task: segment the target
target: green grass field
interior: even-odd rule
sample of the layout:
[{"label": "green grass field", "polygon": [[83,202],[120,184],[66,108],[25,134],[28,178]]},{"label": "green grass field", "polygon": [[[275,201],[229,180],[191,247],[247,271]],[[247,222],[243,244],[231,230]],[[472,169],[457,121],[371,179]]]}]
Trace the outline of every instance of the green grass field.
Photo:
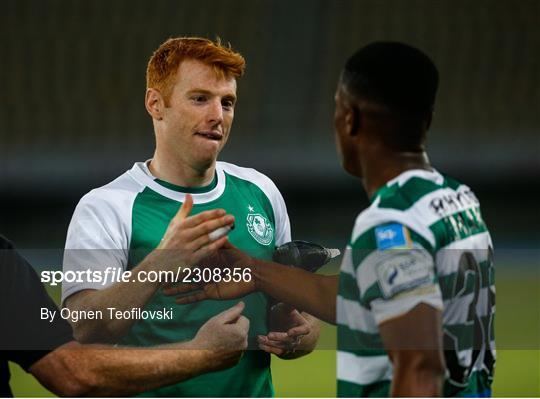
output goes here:
[{"label": "green grass field", "polygon": [[[537,274],[529,273],[505,273],[497,274],[497,301],[496,334],[498,344],[496,371],[493,395],[499,397],[531,397],[540,396],[540,289]],[[335,351],[327,348],[335,348],[336,332],[335,327],[324,324],[319,345],[322,349],[300,359],[286,361],[276,358],[272,359],[272,372],[277,397],[331,397],[336,395],[335,381]],[[11,369],[12,375],[11,384],[15,397],[29,397],[54,396],[38,384],[33,377],[27,374],[17,366],[12,364]]]}]

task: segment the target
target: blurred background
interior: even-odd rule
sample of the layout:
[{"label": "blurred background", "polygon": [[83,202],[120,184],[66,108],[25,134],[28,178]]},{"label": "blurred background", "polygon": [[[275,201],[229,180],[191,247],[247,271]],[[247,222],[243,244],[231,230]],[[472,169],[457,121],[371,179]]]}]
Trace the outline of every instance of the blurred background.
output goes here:
[{"label": "blurred background", "polygon": [[[357,0],[295,0],[163,1],[2,0],[0,8],[0,231],[24,250],[35,248],[62,248],[71,215],[80,197],[92,188],[103,185],[153,153],[153,130],[144,106],[146,62],[151,54],[168,36],[219,36],[244,55],[247,61],[247,72],[239,83],[239,98],[231,138],[220,159],[261,170],[276,182],[287,202],[294,236],[340,248],[347,242],[356,215],[369,203],[359,181],[347,175],[340,167],[333,140],[333,94],[339,72],[346,58],[359,47],[375,40],[399,40],[418,47],[430,55],[440,70],[441,82],[428,148],[433,164],[440,170],[468,183],[478,195],[496,247],[497,287],[497,335],[500,351],[494,393],[499,396],[540,396],[540,49],[540,2],[536,0],[505,1]],[[298,362],[275,362],[274,378],[279,396],[335,396],[335,367],[333,351],[323,350]],[[31,396],[45,394],[15,368],[15,394]],[[326,328],[324,340],[334,342],[334,329]],[[312,389],[304,382],[313,381]]]}]

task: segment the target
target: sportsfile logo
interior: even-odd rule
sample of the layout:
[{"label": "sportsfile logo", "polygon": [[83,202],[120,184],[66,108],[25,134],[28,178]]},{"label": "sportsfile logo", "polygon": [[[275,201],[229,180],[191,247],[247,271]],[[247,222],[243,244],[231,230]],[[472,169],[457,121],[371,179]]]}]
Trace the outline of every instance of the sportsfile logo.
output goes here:
[{"label": "sportsfile logo", "polygon": [[172,283],[176,282],[191,283],[250,282],[252,278],[252,273],[251,268],[247,267],[223,268],[218,267],[208,268],[192,267],[188,268],[184,267],[178,267],[175,272],[171,270],[149,271],[139,271],[135,273],[114,267],[108,267],[104,270],[94,270],[88,269],[81,271],[41,271],[41,282],[55,286],[62,283],[89,283],[104,286],[108,284],[123,282],[131,282]]},{"label": "sportsfile logo", "polygon": [[173,282],[180,278],[180,272],[181,268],[178,268],[177,272],[169,271],[139,271],[134,277],[132,271],[125,271],[120,268],[114,267],[108,267],[103,270],[92,270],[90,269],[74,271],[41,271],[41,282],[50,284],[51,286],[55,286],[64,282],[71,283],[90,283],[102,285],[107,285],[108,283],[127,282]]}]

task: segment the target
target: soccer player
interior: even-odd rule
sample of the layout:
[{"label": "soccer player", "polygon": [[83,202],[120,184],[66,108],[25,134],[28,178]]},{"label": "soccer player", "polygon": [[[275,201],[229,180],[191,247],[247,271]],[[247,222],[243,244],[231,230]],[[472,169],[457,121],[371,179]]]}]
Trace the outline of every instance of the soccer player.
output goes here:
[{"label": "soccer player", "polygon": [[[240,303],[211,319],[200,328],[194,339],[188,342],[171,344],[166,347],[149,349],[117,349],[103,345],[81,345],[74,340],[71,327],[65,319],[57,316],[51,320],[39,318],[43,309],[58,315],[59,310],[47,294],[32,267],[18,254],[9,241],[0,235],[0,397],[13,396],[8,382],[10,377],[7,360],[15,362],[36,377],[40,383],[56,394],[64,396],[113,396],[134,394],[187,379],[200,374],[218,370],[235,365],[246,348],[249,322],[241,313],[244,305]],[[209,350],[199,350],[202,346]]]},{"label": "soccer player", "polygon": [[[147,70],[146,108],[152,119],[156,140],[154,157],[146,162],[138,162],[128,171],[112,182],[85,195],[76,207],[67,235],[64,270],[81,270],[106,271],[107,266],[132,271],[135,277],[146,276],[148,272],[173,270],[195,266],[208,255],[220,249],[228,240],[257,258],[270,259],[275,246],[290,241],[290,224],[283,198],[271,179],[254,170],[216,160],[227,141],[234,116],[237,80],[244,72],[245,60],[229,47],[202,38],[173,38],[163,43],[150,58]],[[108,283],[96,281],[64,283],[62,297],[66,306],[74,310],[105,310],[112,305],[121,311],[139,307],[149,311],[173,307],[173,320],[143,320],[125,319],[81,320],[73,325],[76,337],[84,342],[118,342],[125,345],[145,346],[191,339],[207,320],[237,302],[210,302],[198,305],[178,306],[159,290],[162,284],[134,277],[135,281]],[[287,358],[297,357],[313,349],[318,336],[318,327],[313,317],[291,310],[273,332],[269,332],[267,319],[281,308],[268,312],[272,304],[268,297],[260,292],[246,296],[244,314],[250,321],[250,344],[263,350],[248,350],[237,366],[225,371],[192,379],[184,383],[149,393],[158,396],[273,396],[269,352]],[[190,278],[209,278],[196,274],[202,270],[194,267]],[[231,230],[226,237],[213,236],[215,231]],[[296,334],[292,337],[282,332],[294,327]],[[229,278],[236,278],[232,269]]]},{"label": "soccer player", "polygon": [[189,303],[204,299],[232,298],[256,290],[263,291],[338,326],[337,378],[339,396],[490,396],[495,359],[493,325],[495,296],[491,238],[481,214],[479,201],[469,187],[437,171],[431,166],[425,151],[426,133],[431,124],[439,74],[432,61],[418,49],[397,42],[375,42],[359,50],[348,59],[342,72],[335,96],[335,132],[343,166],[348,172],[361,179],[372,204],[356,218],[339,277],[316,275],[246,256],[229,244],[225,262],[251,266],[254,280],[240,284],[223,283],[169,288],[166,292],[171,296],[197,287],[201,290],[178,298],[178,303]]}]

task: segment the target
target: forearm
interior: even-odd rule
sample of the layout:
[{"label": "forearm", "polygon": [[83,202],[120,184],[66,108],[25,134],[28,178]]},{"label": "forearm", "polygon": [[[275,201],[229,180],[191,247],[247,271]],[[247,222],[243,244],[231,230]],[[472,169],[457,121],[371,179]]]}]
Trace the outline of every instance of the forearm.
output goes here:
[{"label": "forearm", "polygon": [[254,259],[253,273],[256,289],[262,291],[278,300],[289,304],[295,307],[311,314],[318,318],[330,323],[335,324],[336,305],[336,300],[338,288],[338,276],[327,276],[310,273],[303,270],[270,262]]},{"label": "forearm", "polygon": [[108,347],[93,345],[89,346],[73,345],[67,345],[52,352],[32,366],[30,371],[47,387],[57,394],[72,396],[118,396],[131,395],[174,383],[184,380],[216,368],[218,360],[215,353],[207,350],[190,349],[189,344],[180,344],[170,348],[154,349],[112,349]]},{"label": "forearm", "polygon": [[115,311],[129,311],[133,308],[144,308],[160,286],[160,282],[147,282],[139,273],[143,272],[147,276],[150,271],[154,270],[156,265],[150,255],[132,270],[132,281],[126,282],[120,282],[101,290],[86,290],[75,294],[67,299],[65,304],[72,311],[90,311],[101,312],[102,317],[93,319],[89,318],[81,318],[76,322],[72,323],[76,339],[80,342],[87,343],[114,343],[127,333],[136,320],[131,318],[120,318],[110,317],[110,312],[108,308],[115,308]]},{"label": "forearm", "polygon": [[424,303],[420,303],[411,310],[404,314],[388,320],[379,324],[379,329],[384,346],[393,365],[393,378],[391,392],[393,396],[442,396],[442,384],[446,370],[443,352],[442,337],[442,314],[440,310]]},{"label": "forearm", "polygon": [[439,367],[431,367],[427,364],[417,364],[419,365],[395,366],[394,371],[391,389],[391,396],[398,397],[437,397],[442,396],[442,389],[444,374],[443,370]]}]

